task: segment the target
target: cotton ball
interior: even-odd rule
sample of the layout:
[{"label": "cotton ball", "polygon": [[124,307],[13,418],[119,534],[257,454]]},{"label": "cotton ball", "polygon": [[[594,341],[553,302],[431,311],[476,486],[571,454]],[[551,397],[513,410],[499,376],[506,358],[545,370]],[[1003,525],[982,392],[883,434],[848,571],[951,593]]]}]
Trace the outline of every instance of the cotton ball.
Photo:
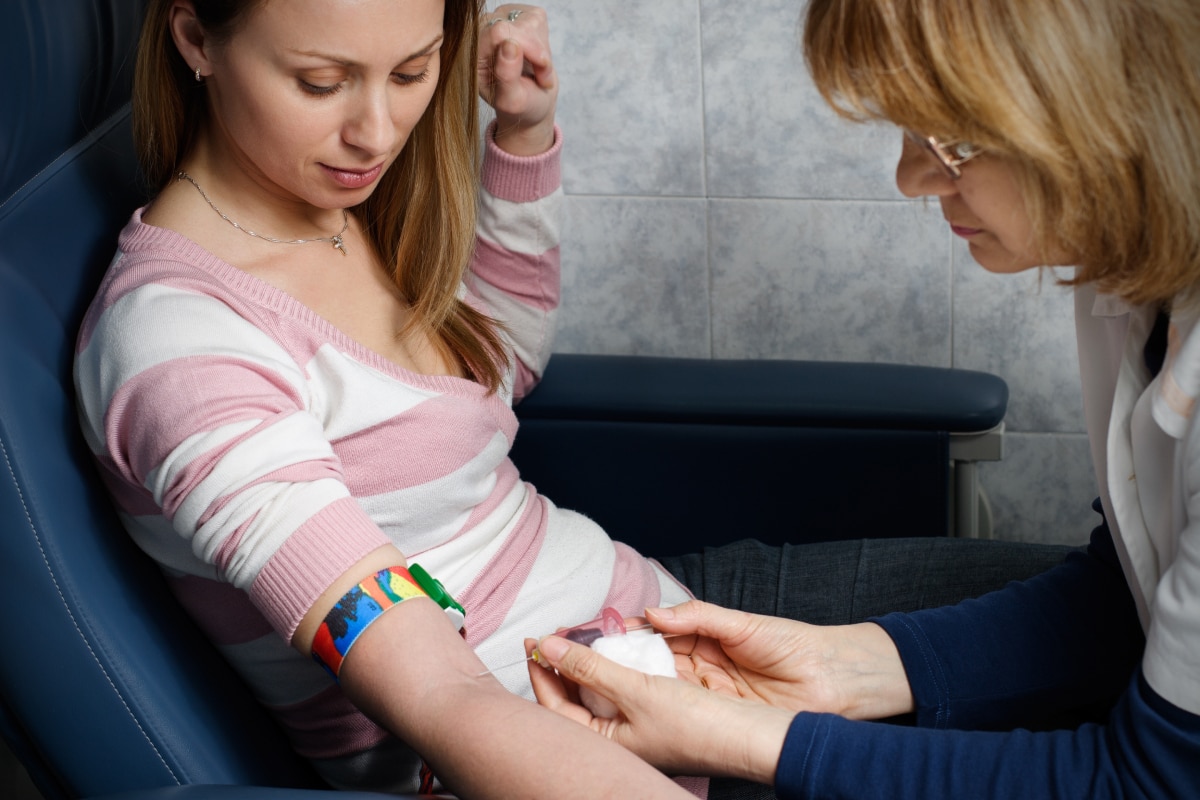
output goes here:
[{"label": "cotton ball", "polygon": [[[623,635],[614,635],[596,639],[590,646],[594,651],[624,666],[633,668],[647,674],[664,676],[673,678],[677,676],[674,664],[674,655],[661,635],[646,631],[634,631]],[[611,701],[586,687],[580,687],[580,700],[596,717],[614,718],[619,710]]]}]

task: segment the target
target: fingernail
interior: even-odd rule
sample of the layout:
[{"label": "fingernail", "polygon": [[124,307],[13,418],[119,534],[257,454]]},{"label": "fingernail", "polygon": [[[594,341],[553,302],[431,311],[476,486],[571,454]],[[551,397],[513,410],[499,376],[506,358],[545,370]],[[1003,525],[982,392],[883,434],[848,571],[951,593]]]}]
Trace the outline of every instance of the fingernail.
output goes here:
[{"label": "fingernail", "polygon": [[500,55],[507,60],[515,59],[519,54],[519,49],[514,41],[510,39],[506,39],[499,46]]},{"label": "fingernail", "polygon": [[673,608],[651,608],[646,610],[647,616],[652,616],[661,621],[670,621],[676,618],[675,612]]},{"label": "fingernail", "polygon": [[544,657],[552,663],[557,663],[566,653],[568,648],[568,644],[566,640],[555,636],[547,636],[542,639],[537,647]]}]

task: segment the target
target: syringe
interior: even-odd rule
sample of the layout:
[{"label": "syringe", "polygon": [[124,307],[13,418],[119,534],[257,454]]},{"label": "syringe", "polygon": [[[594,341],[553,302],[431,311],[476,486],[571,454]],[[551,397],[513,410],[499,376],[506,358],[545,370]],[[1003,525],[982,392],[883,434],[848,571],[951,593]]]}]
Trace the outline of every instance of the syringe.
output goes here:
[{"label": "syringe", "polygon": [[[556,631],[555,635],[589,647],[598,638],[615,635],[623,635],[630,631],[652,629],[650,624],[627,627],[621,614],[613,607],[607,607],[602,610],[600,617],[578,625]],[[480,673],[477,677],[481,677],[499,670],[525,663],[530,660],[544,667],[549,668],[542,660],[540,652],[535,648],[531,656],[520,660],[498,666]]]}]

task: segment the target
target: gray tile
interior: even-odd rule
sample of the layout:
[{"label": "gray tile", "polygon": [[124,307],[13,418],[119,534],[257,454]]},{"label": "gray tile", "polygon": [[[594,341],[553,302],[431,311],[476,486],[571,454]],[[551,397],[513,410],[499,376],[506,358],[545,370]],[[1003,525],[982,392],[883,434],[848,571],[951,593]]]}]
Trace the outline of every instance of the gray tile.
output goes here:
[{"label": "gray tile", "polygon": [[703,129],[698,10],[695,0],[657,0],[651,3],[631,3],[614,0],[545,0],[551,34],[551,45],[561,82],[558,119],[564,133],[564,187],[567,193],[684,196],[703,196]]},{"label": "gray tile", "polygon": [[714,355],[729,358],[787,358],[909,363],[950,366],[950,282],[946,239],[921,203],[777,201],[712,201],[711,213]]},{"label": "gray tile", "polygon": [[1009,431],[1081,433],[1084,427],[1074,325],[1073,300],[1069,289],[1056,285],[1054,272],[1033,270],[1014,275],[998,275],[985,271],[973,261],[964,242],[955,238],[954,366],[997,373],[1009,383],[1010,399],[1006,423]]},{"label": "gray tile", "polygon": [[900,197],[892,181],[901,137],[891,126],[853,124],[835,116],[813,86],[803,62],[798,31],[803,5],[792,0],[752,0],[746,3],[700,0],[703,56],[707,164],[710,194],[719,197],[835,198],[891,199]]},{"label": "gray tile", "polygon": [[737,6],[711,0],[669,0],[637,5],[548,0],[552,40],[563,85],[559,115],[568,139],[563,169],[569,198],[563,245],[565,295],[557,349],[566,352],[607,352],[741,358],[801,358],[905,362],[979,369],[1005,376],[1011,390],[1006,458],[981,465],[981,479],[991,499],[999,538],[1080,544],[1097,521],[1089,506],[1095,487],[1082,421],[1069,293],[1054,286],[1052,275],[993,276],[971,262],[965,246],[947,233],[936,204],[902,202],[893,182],[899,135],[885,125],[856,125],[838,119],[814,90],[803,66],[797,33],[803,5],[792,0],[753,0]]},{"label": "gray tile", "polygon": [[1091,509],[1091,503],[1098,493],[1086,434],[1033,434],[1007,433],[1005,439],[1005,456],[1000,462],[981,462],[979,469],[980,480],[993,508],[995,539],[1076,545],[1086,543],[1092,530],[1101,520]]},{"label": "gray tile", "polygon": [[568,197],[562,247],[564,296],[555,350],[569,352],[711,357],[704,200]]}]

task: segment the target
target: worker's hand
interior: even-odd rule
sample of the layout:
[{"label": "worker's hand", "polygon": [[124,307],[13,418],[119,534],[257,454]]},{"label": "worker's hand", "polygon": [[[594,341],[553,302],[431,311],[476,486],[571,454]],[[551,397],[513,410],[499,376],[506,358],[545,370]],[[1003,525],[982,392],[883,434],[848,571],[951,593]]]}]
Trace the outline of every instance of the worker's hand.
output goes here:
[{"label": "worker's hand", "polygon": [[[530,676],[536,696],[541,704],[612,739],[669,774],[703,775],[710,774],[730,775],[772,785],[779,756],[793,714],[759,703],[706,690],[698,685],[676,679],[649,675],[619,665],[587,647],[550,635],[540,642],[526,641],[527,653],[537,644],[542,660],[556,671],[529,663]],[[577,700],[576,685],[587,687],[611,701],[619,709],[616,718],[597,718]]]},{"label": "worker's hand", "polygon": [[550,50],[547,18],[543,8],[519,4],[504,4],[484,14],[480,20],[478,78],[480,96],[496,111],[495,141],[501,149],[518,156],[538,155],[554,145],[554,126],[558,81]]},{"label": "worker's hand", "polygon": [[646,609],[646,619],[668,639],[680,678],[722,694],[767,704],[793,712],[804,710],[830,712],[857,719],[882,718],[912,710],[913,702],[907,678],[894,643],[882,628],[872,623],[841,626],[816,626],[781,618],[751,614],[693,600],[672,608]]}]

